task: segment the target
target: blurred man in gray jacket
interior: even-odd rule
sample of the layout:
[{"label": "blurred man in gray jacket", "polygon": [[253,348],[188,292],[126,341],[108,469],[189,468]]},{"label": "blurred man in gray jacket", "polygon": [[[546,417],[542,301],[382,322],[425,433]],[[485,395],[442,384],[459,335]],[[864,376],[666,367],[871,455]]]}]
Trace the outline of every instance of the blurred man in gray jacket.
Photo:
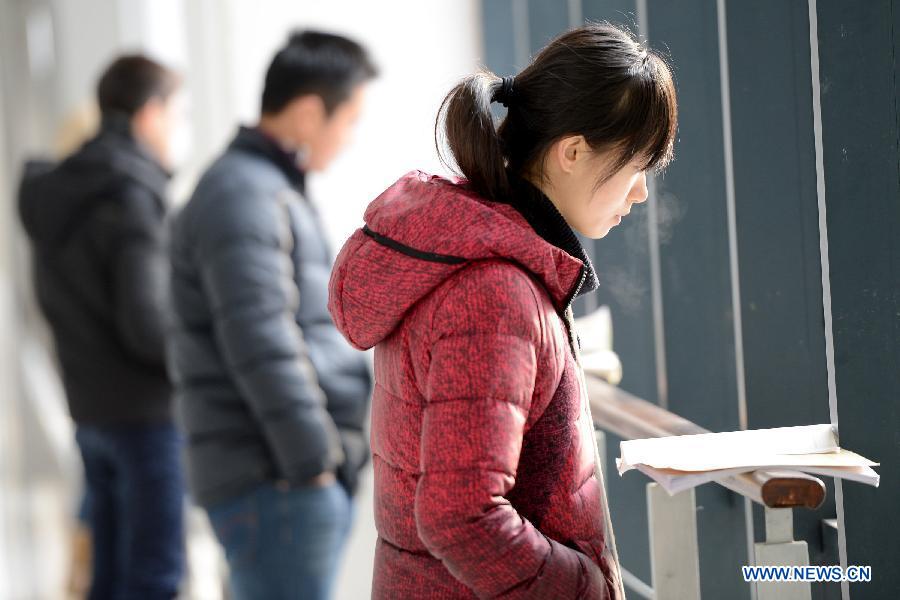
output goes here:
[{"label": "blurred man in gray jacket", "polygon": [[178,412],[188,438],[188,474],[194,498],[206,508],[230,563],[235,598],[327,598],[351,521],[351,498],[359,471],[369,456],[363,429],[372,383],[364,356],[351,348],[337,331],[326,308],[328,280],[333,259],[316,209],[306,196],[305,173],[324,169],[344,145],[362,107],[366,83],[375,76],[375,69],[363,48],[347,38],[310,31],[294,34],[275,56],[266,75],[260,122],[253,128],[242,128],[221,157],[206,171],[192,197],[174,223],[172,235],[172,293],[176,322],[170,346]]}]

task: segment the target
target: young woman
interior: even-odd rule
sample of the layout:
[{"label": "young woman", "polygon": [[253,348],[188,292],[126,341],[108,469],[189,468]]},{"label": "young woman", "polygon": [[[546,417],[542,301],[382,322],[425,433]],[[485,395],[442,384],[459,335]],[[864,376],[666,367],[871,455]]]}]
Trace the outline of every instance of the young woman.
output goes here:
[{"label": "young woman", "polygon": [[[645,171],[663,167],[671,158],[676,125],[675,90],[667,64],[620,29],[603,24],[572,30],[552,42],[514,79],[479,73],[464,80],[447,95],[437,123],[464,178],[455,182],[415,171],[403,177],[367,207],[365,223],[344,245],[331,275],[329,309],[340,331],[358,348],[375,347],[375,386],[371,434],[375,475],[375,515],[378,532],[373,598],[564,598],[624,598],[572,321],[572,299],[597,288],[596,273],[574,232],[600,239],[647,196]],[[495,128],[490,106],[496,100],[509,109],[499,128]]]}]

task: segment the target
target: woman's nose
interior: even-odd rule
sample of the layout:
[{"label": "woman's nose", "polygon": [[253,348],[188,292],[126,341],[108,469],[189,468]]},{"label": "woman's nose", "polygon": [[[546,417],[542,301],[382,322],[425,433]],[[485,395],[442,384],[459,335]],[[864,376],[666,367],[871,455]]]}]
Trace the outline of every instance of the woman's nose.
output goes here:
[{"label": "woman's nose", "polygon": [[642,172],[633,185],[629,195],[629,200],[633,203],[642,203],[646,201],[648,197],[648,190],[646,180],[646,173]]}]

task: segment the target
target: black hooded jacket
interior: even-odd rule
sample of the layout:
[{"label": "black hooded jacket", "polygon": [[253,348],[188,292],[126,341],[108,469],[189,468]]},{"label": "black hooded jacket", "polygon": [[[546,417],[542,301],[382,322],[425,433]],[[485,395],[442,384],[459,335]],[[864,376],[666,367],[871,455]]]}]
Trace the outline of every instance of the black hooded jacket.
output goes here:
[{"label": "black hooded jacket", "polygon": [[171,389],[165,370],[164,343],[168,271],[163,237],[165,212],[164,192],[170,175],[130,136],[128,119],[105,119],[98,135],[59,165],[34,162],[26,165],[19,196],[19,211],[25,229],[33,244],[33,275],[38,302],[52,330],[72,418],[78,423],[106,424],[167,422],[171,417]]}]

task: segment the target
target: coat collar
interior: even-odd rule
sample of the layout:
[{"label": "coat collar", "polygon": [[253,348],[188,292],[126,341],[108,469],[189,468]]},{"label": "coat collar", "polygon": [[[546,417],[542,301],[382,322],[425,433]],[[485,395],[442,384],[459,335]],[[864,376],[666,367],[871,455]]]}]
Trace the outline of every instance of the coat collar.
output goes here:
[{"label": "coat collar", "polygon": [[584,280],[574,297],[594,291],[598,288],[598,278],[590,258],[573,230],[551,200],[540,190],[527,180],[516,175],[509,175],[513,193],[508,202],[529,224],[535,232],[544,240],[582,262],[584,266]]},{"label": "coat collar", "polygon": [[306,173],[298,166],[296,153],[285,149],[273,138],[262,131],[257,127],[252,127],[241,126],[230,147],[263,157],[278,167],[290,182],[292,186],[304,196],[306,192]]}]

